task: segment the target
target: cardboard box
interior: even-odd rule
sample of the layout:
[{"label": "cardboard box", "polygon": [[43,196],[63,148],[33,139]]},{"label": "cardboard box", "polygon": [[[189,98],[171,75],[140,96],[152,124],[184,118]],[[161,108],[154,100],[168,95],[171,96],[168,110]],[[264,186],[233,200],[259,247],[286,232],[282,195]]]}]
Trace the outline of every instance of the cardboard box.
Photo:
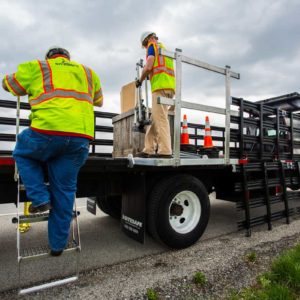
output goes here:
[{"label": "cardboard box", "polygon": [[135,81],[132,82],[123,86],[120,93],[121,109],[121,113],[125,112],[135,107],[135,98],[136,90]]},{"label": "cardboard box", "polygon": [[[127,157],[129,153],[135,155],[144,149],[144,143],[145,133],[137,132],[133,131],[132,129],[134,125],[134,109],[131,110],[113,117],[112,121],[113,125],[113,150],[112,157]],[[174,112],[168,112],[169,118],[170,128],[171,142],[173,146],[174,129],[173,131],[174,125]]]}]

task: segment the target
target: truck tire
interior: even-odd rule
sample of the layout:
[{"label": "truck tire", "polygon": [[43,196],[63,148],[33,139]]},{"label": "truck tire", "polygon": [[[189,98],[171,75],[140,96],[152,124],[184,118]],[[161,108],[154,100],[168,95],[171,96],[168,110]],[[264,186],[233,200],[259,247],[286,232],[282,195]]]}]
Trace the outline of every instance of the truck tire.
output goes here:
[{"label": "truck tire", "polygon": [[148,231],[156,240],[161,242],[169,247],[176,249],[180,249],[188,247],[196,242],[202,235],[207,226],[210,213],[210,203],[207,191],[205,187],[200,180],[190,175],[184,174],[180,174],[163,180],[155,185],[148,200],[147,217]]},{"label": "truck tire", "polygon": [[98,196],[97,199],[97,204],[100,210],[104,211],[103,212],[116,219],[120,219],[122,217],[121,216],[122,196],[117,195],[113,196]]}]

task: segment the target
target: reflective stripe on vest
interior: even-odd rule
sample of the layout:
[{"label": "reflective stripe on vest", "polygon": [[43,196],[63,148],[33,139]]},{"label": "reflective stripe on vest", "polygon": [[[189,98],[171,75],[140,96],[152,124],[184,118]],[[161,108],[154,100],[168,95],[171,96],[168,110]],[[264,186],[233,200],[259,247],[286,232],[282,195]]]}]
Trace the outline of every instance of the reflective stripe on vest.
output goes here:
[{"label": "reflective stripe on vest", "polygon": [[159,55],[159,48],[157,44],[153,43],[153,44],[155,48],[155,52],[156,52],[158,57],[157,62],[158,63],[156,67],[154,64],[153,71],[153,75],[156,74],[164,72],[171,76],[175,76],[174,70],[166,67],[165,57],[163,55]]},{"label": "reflective stripe on vest", "polygon": [[27,93],[26,91],[17,80],[14,72],[14,74],[6,76],[6,80],[10,87],[16,95],[26,95]]},{"label": "reflective stripe on vest", "polygon": [[159,66],[155,68],[153,68],[153,74],[158,74],[164,72],[171,76],[175,76],[175,74],[174,70],[168,68],[164,66],[163,67]]},{"label": "reflective stripe on vest", "polygon": [[102,90],[100,87],[100,91],[99,89],[96,93],[95,91],[94,99],[96,100],[103,97]]},{"label": "reflective stripe on vest", "polygon": [[86,77],[87,75],[88,87],[88,92],[91,97],[92,97],[93,85],[92,77],[92,73],[90,69],[87,67],[83,65],[82,65],[85,71]]},{"label": "reflective stripe on vest", "polygon": [[[158,61],[158,65],[161,66],[165,65],[165,60],[163,56],[162,55],[158,55],[158,59],[159,57]],[[159,50],[157,46],[156,51],[157,49],[157,53],[159,53]]]},{"label": "reflective stripe on vest", "polygon": [[41,103],[47,100],[49,100],[53,98],[73,98],[80,101],[86,101],[92,104],[93,104],[93,101],[90,95],[88,95],[88,94],[70,90],[57,89],[47,94],[42,94],[38,97],[30,100],[30,105],[33,106]]},{"label": "reflective stripe on vest", "polygon": [[54,90],[52,79],[52,71],[48,61],[38,61],[41,69],[43,80],[43,85],[45,93],[41,94],[36,99],[30,99],[30,105],[32,106],[36,105],[53,98],[73,98],[80,101],[86,101],[93,105],[92,93],[93,89],[92,77],[92,73],[90,69],[82,65],[83,69],[84,68],[87,79],[88,85],[88,93],[80,92],[74,90],[56,89]]},{"label": "reflective stripe on vest", "polygon": [[53,89],[52,74],[52,72],[50,67],[48,61],[38,61],[41,69],[43,79],[43,83],[44,91],[45,93],[49,93],[49,92],[53,91],[54,87]]},{"label": "reflective stripe on vest", "polygon": [[[151,45],[154,47],[155,53],[155,58],[152,71],[150,78],[151,82],[151,88],[152,92],[157,91],[155,90],[169,89],[174,91],[175,93],[175,73],[173,67],[173,63],[172,59],[159,54],[159,48],[165,49],[164,48],[163,44],[151,41],[148,45],[147,50]],[[148,54],[147,52],[147,56],[148,58]]]}]

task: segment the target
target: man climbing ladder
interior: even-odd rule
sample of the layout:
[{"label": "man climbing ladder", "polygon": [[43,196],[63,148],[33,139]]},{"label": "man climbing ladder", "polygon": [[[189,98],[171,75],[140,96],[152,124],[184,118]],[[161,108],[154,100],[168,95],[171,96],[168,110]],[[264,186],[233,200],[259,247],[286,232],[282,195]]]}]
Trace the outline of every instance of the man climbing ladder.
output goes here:
[{"label": "man climbing ladder", "polygon": [[[73,207],[76,190],[78,172],[88,156],[89,148],[89,141],[94,137],[94,116],[93,105],[102,106],[103,99],[100,81],[95,72],[89,68],[76,62],[70,60],[70,55],[68,51],[60,47],[53,47],[48,50],[44,61],[34,60],[20,64],[16,73],[5,76],[2,82],[3,88],[16,96],[28,95],[31,108],[31,127],[24,130],[18,135],[16,146],[13,153],[23,183],[25,187],[28,200],[33,203],[29,208],[30,214],[43,212],[50,210],[48,222],[48,236],[51,256],[59,256],[67,245],[70,225],[73,214]],[[43,164],[47,164],[49,187],[44,183]]]}]

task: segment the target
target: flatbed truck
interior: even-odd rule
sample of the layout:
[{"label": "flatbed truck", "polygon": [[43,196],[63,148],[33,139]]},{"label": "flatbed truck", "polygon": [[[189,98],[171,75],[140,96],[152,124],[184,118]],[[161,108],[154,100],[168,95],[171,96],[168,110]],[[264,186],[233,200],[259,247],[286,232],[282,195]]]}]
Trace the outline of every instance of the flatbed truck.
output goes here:
[{"label": "flatbed truck", "polygon": [[[163,51],[162,55],[172,57],[176,63],[176,79],[177,91],[175,100],[160,98],[159,102],[174,106],[175,115],[174,119],[173,158],[169,159],[147,158],[137,158],[130,154],[126,157],[112,157],[111,151],[105,153],[96,149],[113,146],[113,137],[105,139],[101,138],[102,133],[113,136],[113,127],[100,125],[101,120],[117,118],[117,114],[95,111],[95,138],[92,142],[89,158],[79,173],[78,182],[77,197],[88,197],[88,210],[95,211],[95,204],[104,212],[114,218],[120,219],[122,229],[127,235],[140,242],[144,242],[146,230],[155,239],[172,248],[179,249],[191,246],[201,237],[207,226],[210,214],[210,205],[209,194],[215,192],[217,198],[236,202],[237,208],[242,214],[237,227],[243,229],[250,236],[253,226],[266,223],[271,230],[273,220],[285,219],[288,224],[292,217],[300,214],[300,176],[299,172],[300,156],[300,115],[299,111],[300,96],[298,92],[260,101],[254,102],[230,96],[230,78],[239,78],[239,74],[231,71],[230,67],[219,68],[185,56],[178,49],[174,52]],[[218,73],[225,76],[225,109],[204,105],[186,102],[181,99],[181,66],[183,62]],[[5,113],[0,119],[0,125],[9,131],[0,133],[0,142],[4,146],[0,148],[0,203],[16,203],[17,185],[14,179],[15,164],[12,158],[12,146],[16,137],[13,131],[16,124],[15,114],[17,106],[17,101],[0,100],[0,106]],[[188,123],[191,145],[188,149],[180,145],[180,117],[182,108],[192,109],[225,115],[225,127],[211,126],[213,141],[219,144],[209,150],[203,147],[204,125]],[[30,107],[28,103],[20,102],[21,116],[26,114]],[[20,118],[20,128],[30,126],[29,119]],[[26,201],[25,191],[20,191],[20,201]]]}]

